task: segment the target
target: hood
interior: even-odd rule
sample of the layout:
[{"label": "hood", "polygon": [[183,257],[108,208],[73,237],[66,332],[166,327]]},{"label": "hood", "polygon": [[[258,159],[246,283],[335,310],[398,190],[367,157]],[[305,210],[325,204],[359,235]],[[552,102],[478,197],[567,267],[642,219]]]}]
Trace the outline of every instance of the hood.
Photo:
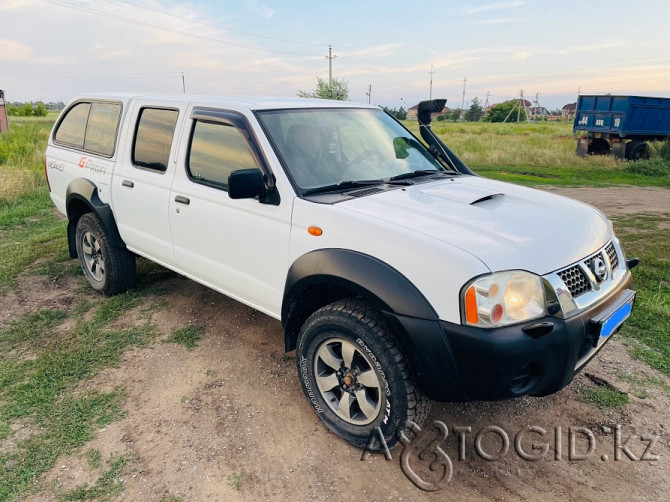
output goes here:
[{"label": "hood", "polygon": [[479,258],[493,271],[516,269],[526,270],[542,275],[576,262],[605,245],[611,235],[609,223],[602,213],[589,205],[564,197],[542,191],[473,176],[464,176],[431,183],[413,185],[339,203],[340,208],[381,220],[424,234],[459,248]]}]

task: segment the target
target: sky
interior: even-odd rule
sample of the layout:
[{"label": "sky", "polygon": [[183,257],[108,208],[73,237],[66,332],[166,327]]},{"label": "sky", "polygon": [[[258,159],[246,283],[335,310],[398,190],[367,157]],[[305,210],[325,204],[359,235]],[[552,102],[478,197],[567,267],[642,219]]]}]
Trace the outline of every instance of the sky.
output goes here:
[{"label": "sky", "polygon": [[328,79],[329,49],[332,45],[332,76],[347,81],[351,100],[392,107],[409,107],[430,96],[435,97],[447,98],[449,108],[467,107],[475,97],[491,104],[520,96],[553,110],[573,101],[580,94],[629,94],[670,97],[670,1],[556,1],[512,0],[453,1],[341,0],[337,2],[248,0],[164,0],[0,0],[0,87],[9,101],[68,101],[80,93],[127,91],[180,94],[185,90],[189,94],[292,97],[299,90],[314,90],[317,77]]}]

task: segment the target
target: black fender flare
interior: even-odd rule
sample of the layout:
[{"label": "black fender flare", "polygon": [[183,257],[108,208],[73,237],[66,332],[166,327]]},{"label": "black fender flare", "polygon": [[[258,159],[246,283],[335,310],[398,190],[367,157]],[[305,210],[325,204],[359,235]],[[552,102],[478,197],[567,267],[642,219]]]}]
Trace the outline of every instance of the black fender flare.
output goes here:
[{"label": "black fender flare", "polygon": [[386,263],[372,256],[355,251],[335,248],[311,251],[300,257],[292,264],[288,272],[284,292],[281,316],[285,334],[285,344],[287,352],[294,349],[300,327],[306,318],[301,312],[301,303],[308,301],[320,307],[326,304],[312,298],[305,300],[305,292],[316,286],[342,290],[361,296],[384,313],[391,313],[404,316],[438,321],[438,316],[433,307],[413,283],[397,270]]},{"label": "black fender flare", "polygon": [[[76,226],[80,216],[86,212],[92,212],[96,214],[102,223],[109,241],[112,246],[121,248],[125,248],[126,246],[119,233],[118,228],[111,207],[100,199],[97,186],[91,180],[84,178],[77,178],[70,182],[66,191],[66,207],[68,219],[68,226],[67,231],[69,252],[72,259],[77,257],[75,241]],[[81,211],[82,204],[89,210]]]},{"label": "black fender flare", "polygon": [[449,400],[465,400],[452,350],[441,327],[438,314],[425,297],[411,281],[395,268],[372,256],[346,249],[320,249],[302,255],[290,267],[287,277],[281,315],[284,332],[286,353],[296,348],[298,335],[303,323],[313,312],[330,303],[351,296],[361,296],[374,307],[381,311],[389,328],[398,338],[412,360],[419,384],[430,399]]}]

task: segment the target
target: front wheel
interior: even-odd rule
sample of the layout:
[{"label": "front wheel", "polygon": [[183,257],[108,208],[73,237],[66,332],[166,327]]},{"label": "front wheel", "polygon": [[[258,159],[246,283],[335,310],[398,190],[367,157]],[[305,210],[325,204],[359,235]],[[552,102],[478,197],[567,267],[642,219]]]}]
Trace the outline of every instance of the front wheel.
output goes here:
[{"label": "front wheel", "polygon": [[110,296],[124,292],[132,287],[135,281],[136,271],[135,255],[126,249],[112,246],[98,217],[93,213],[86,213],[79,218],[76,228],[76,248],[82,269],[90,285],[97,291]]},{"label": "front wheel", "polygon": [[383,448],[374,432],[378,426],[389,448],[397,442],[397,432],[404,430],[407,421],[422,422],[428,410],[429,402],[415,385],[407,357],[393,335],[386,327],[382,315],[363,302],[349,299],[336,302],[319,309],[304,324],[299,335],[297,347],[297,364],[303,391],[320,419],[337,435],[355,445],[376,450]]}]

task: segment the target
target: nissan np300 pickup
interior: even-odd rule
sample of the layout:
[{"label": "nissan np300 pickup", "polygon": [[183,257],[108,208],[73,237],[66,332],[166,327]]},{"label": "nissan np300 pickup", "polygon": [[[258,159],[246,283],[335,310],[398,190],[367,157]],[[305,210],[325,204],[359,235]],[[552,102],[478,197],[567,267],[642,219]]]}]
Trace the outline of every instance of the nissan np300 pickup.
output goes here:
[{"label": "nissan np300 pickup", "polygon": [[373,431],[381,430],[388,444],[396,442],[395,431],[409,421],[420,422],[432,400],[495,400],[527,395],[541,396],[560,390],[606,343],[632,312],[635,294],[629,287],[634,260],[627,260],[609,221],[598,209],[562,196],[478,177],[430,130],[431,113],[442,110],[445,100],[423,101],[419,107],[420,139],[378,107],[333,101],[109,94],[80,96],[69,104],[56,123],[48,143],[46,169],[53,203],[68,219],[69,255],[77,257],[93,289],[112,296],[134,286],[136,256],[143,256],[282,321],[285,351],[297,350],[297,372],[306,397],[320,419],[341,438],[364,447]]}]

